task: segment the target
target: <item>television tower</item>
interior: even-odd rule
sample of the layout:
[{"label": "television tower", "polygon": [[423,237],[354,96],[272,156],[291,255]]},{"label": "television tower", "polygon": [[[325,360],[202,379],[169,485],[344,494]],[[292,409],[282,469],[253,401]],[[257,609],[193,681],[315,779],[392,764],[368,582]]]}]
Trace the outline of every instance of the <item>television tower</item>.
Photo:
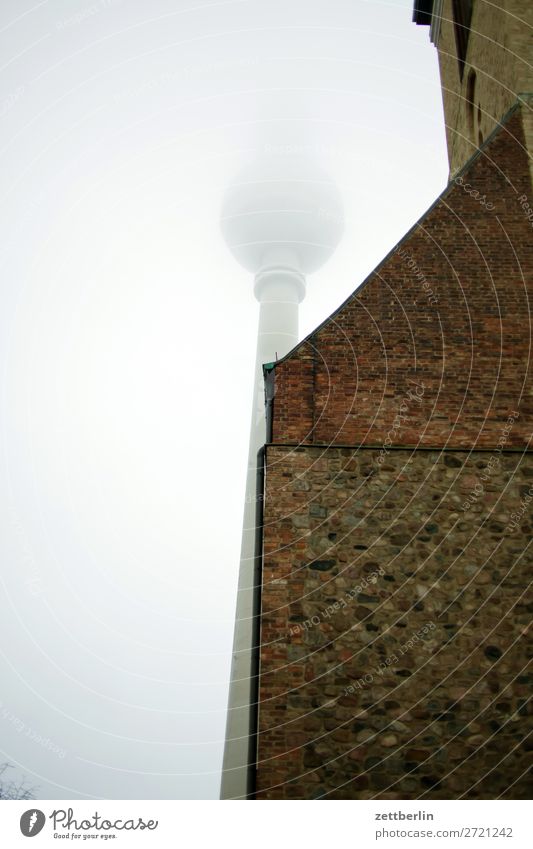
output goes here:
[{"label": "television tower", "polygon": [[232,663],[221,791],[222,799],[248,798],[253,791],[251,784],[251,768],[255,762],[254,731],[257,712],[253,643],[258,639],[256,602],[258,587],[254,571],[256,532],[258,453],[266,441],[265,405],[263,367],[288,353],[298,343],[298,308],[306,293],[306,276],[319,269],[333,253],[342,235],[344,223],[342,202],[336,185],[316,164],[301,156],[275,154],[263,158],[244,170],[230,186],[223,201],[221,219],[222,233],[233,255],[241,265],[254,275],[254,293],[260,304],[252,415]]}]

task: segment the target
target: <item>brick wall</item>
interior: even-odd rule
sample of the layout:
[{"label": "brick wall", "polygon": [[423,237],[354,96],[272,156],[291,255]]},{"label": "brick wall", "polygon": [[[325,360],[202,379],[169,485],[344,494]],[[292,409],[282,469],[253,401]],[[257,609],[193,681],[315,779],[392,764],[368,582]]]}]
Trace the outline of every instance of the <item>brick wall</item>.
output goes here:
[{"label": "brick wall", "polygon": [[[523,414],[512,435],[513,445],[524,445],[530,438],[533,407],[530,358],[531,333],[529,303],[532,297],[533,229],[520,198],[526,196],[533,209],[527,152],[524,148],[522,106],[515,109],[489,143],[416,226],[356,292],[328,321],[275,367],[273,442],[380,444],[393,432],[395,444],[491,446],[508,411],[519,404]],[[402,406],[405,414],[399,429],[393,427]],[[416,402],[408,395],[419,387]]]},{"label": "brick wall", "polygon": [[525,667],[528,659],[527,624],[531,618],[531,506],[533,502],[533,457],[527,452],[532,432],[531,330],[533,202],[523,122],[524,105],[517,105],[485,146],[412,231],[338,311],[274,368],[273,444],[267,448],[264,540],[257,798],[494,798],[526,798],[531,792],[526,736],[530,728],[525,702],[532,689]]},{"label": "brick wall", "polygon": [[[462,80],[459,72],[453,16],[452,0],[444,0],[439,38],[437,42],[450,167],[451,174],[455,174],[473,154],[482,140],[486,139],[502,116],[510,109],[519,93],[533,92],[533,51],[531,39],[533,24],[533,5],[527,0],[500,0],[496,3],[474,0],[467,54]],[[469,75],[472,70],[475,74],[473,91],[474,103],[470,106],[471,90]],[[530,135],[529,148],[533,139]]]}]

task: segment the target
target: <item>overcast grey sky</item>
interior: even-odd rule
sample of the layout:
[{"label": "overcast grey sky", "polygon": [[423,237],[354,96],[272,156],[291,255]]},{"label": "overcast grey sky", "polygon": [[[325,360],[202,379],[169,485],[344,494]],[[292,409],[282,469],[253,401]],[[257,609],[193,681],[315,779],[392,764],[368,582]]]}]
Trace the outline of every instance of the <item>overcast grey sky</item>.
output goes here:
[{"label": "overcast grey sky", "polygon": [[411,24],[412,0],[227,0],[223,3],[194,0],[3,0],[0,9],[1,220],[0,369],[1,496],[0,759],[14,764],[42,798],[217,798],[220,777],[245,481],[257,314],[250,276],[232,259],[220,235],[218,215],[226,183],[255,155],[272,149],[310,152],[339,183],[346,211],[345,237],[331,261],[308,281],[308,295],[301,308],[301,332],[305,336],[346,298],[432,202],[445,185],[447,169],[437,57],[426,28]]}]

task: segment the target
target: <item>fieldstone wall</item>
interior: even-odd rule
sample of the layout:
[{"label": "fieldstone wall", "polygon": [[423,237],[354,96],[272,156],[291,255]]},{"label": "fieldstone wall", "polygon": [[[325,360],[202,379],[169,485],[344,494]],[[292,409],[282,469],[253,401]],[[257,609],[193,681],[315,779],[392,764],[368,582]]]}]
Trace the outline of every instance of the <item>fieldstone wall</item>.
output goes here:
[{"label": "fieldstone wall", "polygon": [[257,798],[528,798],[532,790],[527,737],[531,730],[528,624],[531,619],[531,507],[533,503],[533,455],[506,449],[513,418],[498,447],[484,452],[268,445],[266,471]]}]

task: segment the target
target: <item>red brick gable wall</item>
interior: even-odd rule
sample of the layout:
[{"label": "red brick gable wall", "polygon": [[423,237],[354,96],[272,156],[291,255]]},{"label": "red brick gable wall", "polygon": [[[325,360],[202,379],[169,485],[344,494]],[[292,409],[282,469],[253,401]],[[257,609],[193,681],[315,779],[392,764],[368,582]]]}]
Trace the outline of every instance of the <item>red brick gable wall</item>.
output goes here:
[{"label": "red brick gable wall", "polygon": [[528,673],[532,646],[527,636],[531,614],[533,456],[519,451],[486,451],[392,450],[379,470],[380,449],[269,446],[266,452],[265,520],[257,772],[257,799],[531,798],[531,677]]},{"label": "red brick gable wall", "polygon": [[530,367],[533,235],[531,186],[522,120],[523,107],[517,104],[484,147],[409,234],[337,313],[275,367],[275,391],[272,441],[356,445],[492,446],[500,439],[502,424],[513,410],[521,413],[509,436],[508,447],[529,444],[533,403]]}]

